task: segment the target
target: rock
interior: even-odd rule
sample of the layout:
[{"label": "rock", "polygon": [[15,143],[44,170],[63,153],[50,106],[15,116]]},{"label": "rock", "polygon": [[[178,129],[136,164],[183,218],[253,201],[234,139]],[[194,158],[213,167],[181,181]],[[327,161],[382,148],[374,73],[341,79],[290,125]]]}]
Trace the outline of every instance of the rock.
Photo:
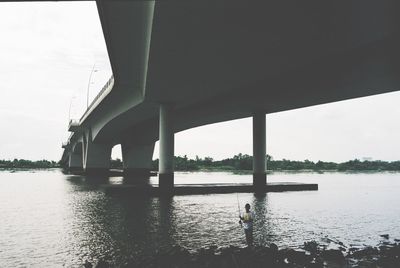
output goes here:
[{"label": "rock", "polygon": [[279,262],[283,263],[287,261],[288,261],[289,255],[290,257],[291,251],[294,249],[290,249],[284,248],[286,249],[280,249],[277,253],[277,258]]},{"label": "rock", "polygon": [[340,264],[344,263],[345,259],[343,253],[339,250],[333,249],[329,249],[331,250],[326,250],[322,252],[321,256],[323,259],[327,261],[331,261],[335,263]]},{"label": "rock", "polygon": [[359,261],[358,261],[356,265],[358,266],[356,267],[376,267],[377,265],[376,261],[374,260],[361,260]]},{"label": "rock", "polygon": [[270,249],[267,249],[262,257],[262,258],[265,262],[270,263],[276,264],[279,261],[278,256],[278,251],[274,251]]},{"label": "rock", "polygon": [[306,256],[305,252],[297,251],[293,249],[285,249],[283,250],[282,251],[283,255],[283,259],[285,259],[290,263],[300,264],[304,265],[307,262],[311,262],[311,258],[312,259],[310,256]]},{"label": "rock", "polygon": [[209,250],[215,251],[218,247],[215,245],[213,245],[209,247]]},{"label": "rock", "polygon": [[306,268],[323,268],[324,266],[323,262],[321,261],[313,261],[305,265]]},{"label": "rock", "polygon": [[103,261],[104,260],[99,260],[96,265],[95,268],[106,268],[110,267],[107,262]]},{"label": "rock", "polygon": [[274,253],[277,253],[278,251],[278,247],[275,243],[271,243],[269,246],[271,251]]},{"label": "rock", "polygon": [[354,252],[359,250],[360,249],[355,247],[352,247],[348,248],[348,251],[349,253]]},{"label": "rock", "polygon": [[93,266],[90,262],[86,260],[84,264],[83,263],[84,268],[92,268]]},{"label": "rock", "polygon": [[352,257],[358,258],[360,259],[366,257],[372,256],[373,255],[377,255],[379,252],[377,248],[370,247],[366,247],[366,248],[352,252]]},{"label": "rock", "polygon": [[292,250],[288,252],[288,261],[291,263],[300,264],[298,265],[303,265],[303,266],[311,262],[313,258],[309,255],[306,255],[305,252]]},{"label": "rock", "polygon": [[384,234],[380,235],[380,237],[387,239],[389,239],[389,234]]},{"label": "rock", "polygon": [[[127,262],[122,266],[125,267],[139,267],[139,265],[136,261],[132,260],[131,260]],[[151,266],[151,264],[153,264],[152,267],[153,266],[155,266],[153,263],[154,263],[153,261],[150,265],[147,265],[147,267]],[[141,265],[144,266],[146,265]]]},{"label": "rock", "polygon": [[[380,248],[375,247],[353,248],[348,248],[348,255],[345,257],[342,251],[346,250],[344,246],[337,249],[321,250],[321,247],[314,241],[304,243],[305,250],[283,249],[279,249],[277,245],[248,247],[242,248],[231,246],[223,248],[217,248],[214,246],[199,249],[197,252],[192,252],[182,247],[178,246],[169,247],[157,252],[150,257],[136,258],[129,261],[120,267],[168,267],[175,268],[188,267],[192,268],[209,267],[227,268],[234,267],[283,267],[287,268],[300,267],[310,268],[335,267],[400,267],[400,246],[396,243],[380,243]],[[95,267],[100,268],[109,267],[113,267],[113,265],[100,260]],[[94,268],[90,262],[85,261],[84,268]]]},{"label": "rock", "polygon": [[232,247],[228,247],[230,248],[221,248],[220,251],[222,256],[228,255],[234,252],[234,248]]},{"label": "rock", "polygon": [[198,251],[198,255],[201,256],[203,256],[207,254],[207,252],[205,248],[200,248]]},{"label": "rock", "polygon": [[400,247],[396,245],[397,246],[387,247],[384,252],[383,250],[381,253],[381,255],[389,256],[387,257],[395,258],[399,259],[400,257]]},{"label": "rock", "polygon": [[312,254],[316,254],[318,250],[318,243],[315,241],[311,241],[307,242],[304,242],[304,247],[303,247],[304,249]]},{"label": "rock", "polygon": [[400,265],[400,259],[398,258],[394,258],[383,256],[378,259],[377,264],[381,267],[399,267]]}]

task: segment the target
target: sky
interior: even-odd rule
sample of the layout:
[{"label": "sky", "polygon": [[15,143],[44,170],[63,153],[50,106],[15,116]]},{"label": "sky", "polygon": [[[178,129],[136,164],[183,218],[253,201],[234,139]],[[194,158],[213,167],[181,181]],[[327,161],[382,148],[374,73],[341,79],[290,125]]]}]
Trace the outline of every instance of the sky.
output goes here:
[{"label": "sky", "polygon": [[[0,159],[9,159],[20,158],[33,160],[46,159],[58,161],[62,153],[61,145],[68,137],[67,127],[69,119],[79,119],[86,107],[88,93],[90,102],[112,74],[95,2],[51,2],[49,3],[0,3]],[[400,92],[390,93],[271,114],[266,115],[267,129],[267,153],[275,159],[281,159],[343,162],[348,160],[368,158],[390,161],[400,160]],[[175,134],[175,155],[186,155],[190,158],[207,156],[217,159],[227,158],[239,153],[252,155],[252,118],[247,118],[195,128]],[[120,146],[114,146],[113,151],[113,158],[121,157]],[[153,157],[158,159],[158,142]]]}]

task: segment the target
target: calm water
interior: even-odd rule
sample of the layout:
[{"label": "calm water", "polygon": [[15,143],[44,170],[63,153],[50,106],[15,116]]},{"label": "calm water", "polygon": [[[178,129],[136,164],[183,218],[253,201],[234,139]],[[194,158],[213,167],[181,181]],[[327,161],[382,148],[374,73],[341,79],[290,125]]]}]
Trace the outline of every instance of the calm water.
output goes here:
[{"label": "calm water", "polygon": [[[89,180],[79,176],[64,175],[58,170],[48,171],[22,171],[16,172],[0,171],[0,267],[40,267],[79,266],[86,260],[95,261],[101,258],[111,261],[116,265],[124,263],[128,258],[140,258],[152,254],[155,249],[177,245],[192,249],[213,245],[222,246],[233,245],[244,246],[244,236],[238,224],[237,194],[178,196],[170,198],[124,198],[104,195],[99,182],[94,179]],[[341,173],[275,173],[268,176],[269,182],[288,181],[319,183],[319,191],[274,193],[257,196],[243,193],[238,195],[241,208],[248,201],[256,215],[255,228],[255,242],[261,244],[276,243],[280,246],[300,247],[307,240],[326,241],[326,237],[344,242],[348,246],[375,245],[381,241],[380,234],[390,234],[392,238],[400,238],[400,173],[345,174]],[[212,173],[176,173],[175,183],[200,183],[251,182],[251,175],[236,175],[224,172]],[[109,183],[122,183],[122,178],[112,178]]]}]

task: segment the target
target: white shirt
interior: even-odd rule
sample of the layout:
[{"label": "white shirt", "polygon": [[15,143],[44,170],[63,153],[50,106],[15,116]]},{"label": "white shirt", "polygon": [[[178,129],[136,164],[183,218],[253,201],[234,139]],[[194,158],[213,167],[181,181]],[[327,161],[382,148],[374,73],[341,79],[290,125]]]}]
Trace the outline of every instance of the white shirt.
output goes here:
[{"label": "white shirt", "polygon": [[243,213],[241,217],[242,217],[243,227],[245,230],[252,229],[253,225],[253,221],[254,217],[253,213],[250,211],[249,213],[245,212]]}]

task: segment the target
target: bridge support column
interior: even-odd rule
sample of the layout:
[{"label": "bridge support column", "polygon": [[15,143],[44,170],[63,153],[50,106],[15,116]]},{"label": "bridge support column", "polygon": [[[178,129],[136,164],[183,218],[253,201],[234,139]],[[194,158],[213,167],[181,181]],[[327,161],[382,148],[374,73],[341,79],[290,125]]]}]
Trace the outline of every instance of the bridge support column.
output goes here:
[{"label": "bridge support column", "polygon": [[154,143],[145,145],[133,144],[122,143],[121,145],[122,149],[122,153],[124,173],[129,176],[149,176],[151,169],[152,158],[154,150]]},{"label": "bridge support column", "polygon": [[266,127],[265,112],[255,112],[253,115],[253,185],[256,189],[262,187],[266,185]]},{"label": "bridge support column", "polygon": [[68,165],[68,171],[73,172],[79,172],[83,171],[83,166],[82,153],[76,153],[72,152],[69,154]]},{"label": "bridge support column", "polygon": [[170,104],[160,104],[159,129],[159,186],[162,191],[172,191],[174,184],[174,140],[173,117],[173,106]]},{"label": "bridge support column", "polygon": [[100,144],[96,144],[92,142],[91,137],[91,132],[84,138],[83,148],[84,156],[83,162],[85,174],[91,174],[108,175],[109,169],[110,168],[111,152],[112,146],[108,145]]}]

